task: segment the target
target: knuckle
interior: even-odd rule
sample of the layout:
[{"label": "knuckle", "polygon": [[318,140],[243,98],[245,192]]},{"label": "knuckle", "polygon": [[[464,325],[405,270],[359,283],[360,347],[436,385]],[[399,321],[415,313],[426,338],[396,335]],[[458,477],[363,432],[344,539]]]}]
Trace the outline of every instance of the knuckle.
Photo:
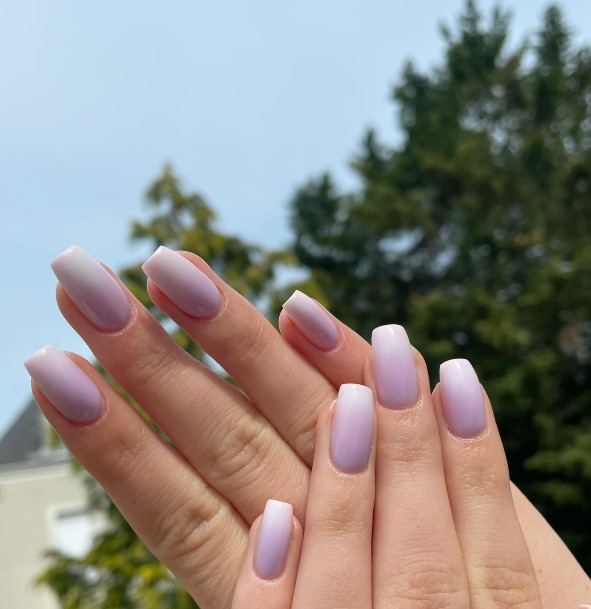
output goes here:
[{"label": "knuckle", "polygon": [[138,385],[144,385],[156,379],[168,378],[172,375],[178,372],[176,364],[179,362],[178,354],[173,354],[171,349],[164,349],[154,348],[154,345],[146,345],[133,349],[133,353],[121,353],[119,358],[122,369],[126,370],[128,378]]},{"label": "knuckle", "polygon": [[268,461],[273,445],[273,436],[272,429],[257,419],[253,420],[246,420],[246,415],[242,420],[236,421],[230,426],[218,445],[213,455],[216,466],[222,469],[221,473],[228,484],[232,484],[235,488],[237,483],[243,485],[249,484],[256,478],[260,471]]},{"label": "knuckle", "polygon": [[540,602],[538,585],[531,565],[505,564],[490,564],[476,569],[475,573],[472,578],[473,596],[481,598],[484,605],[488,603],[504,609],[533,609],[538,607]]},{"label": "knuckle", "polygon": [[335,399],[335,395],[330,389],[327,393],[327,389],[324,385],[320,385],[309,388],[306,392],[302,391],[297,397],[297,402],[305,407],[295,409],[302,413],[302,418],[294,423],[293,435],[290,442],[297,453],[308,463],[312,463],[314,455],[314,450],[319,414]]},{"label": "knuckle", "polygon": [[142,424],[133,427],[121,426],[110,426],[109,433],[97,433],[94,438],[92,450],[97,457],[94,461],[94,468],[108,474],[109,480],[116,482],[128,480],[130,471],[134,471],[138,463],[143,463],[143,455],[149,444],[146,440],[146,435],[149,431],[148,427]]},{"label": "knuckle", "polygon": [[189,572],[194,568],[205,564],[206,556],[215,554],[215,548],[220,530],[222,530],[227,508],[224,504],[211,501],[202,501],[197,499],[186,502],[176,502],[168,509],[162,512],[153,522],[152,529],[156,551],[163,561],[182,573]]},{"label": "knuckle", "polygon": [[379,584],[385,591],[386,605],[398,607],[402,609],[469,609],[470,605],[469,595],[464,572],[445,566],[445,561],[436,561],[432,563],[416,562],[409,562],[405,568],[396,570],[396,575],[392,576],[392,571],[383,574],[383,581]]},{"label": "knuckle", "polygon": [[270,344],[268,329],[268,321],[260,315],[255,315],[249,319],[249,323],[242,326],[242,331],[237,331],[233,337],[233,357],[239,362],[248,363],[250,367],[256,364],[260,358],[265,356],[266,347]]},{"label": "knuckle", "polygon": [[308,416],[298,424],[291,442],[297,454],[299,455],[310,465],[313,461],[317,424],[316,411],[312,409]]},{"label": "knuckle", "polygon": [[491,464],[490,459],[488,459],[483,455],[473,459],[466,459],[465,466],[460,478],[462,485],[466,491],[477,494],[483,497],[498,497],[504,494],[510,493],[510,479],[508,469],[505,465],[496,464]]},{"label": "knuckle", "polygon": [[363,532],[371,529],[373,504],[369,502],[360,502],[359,491],[354,486],[346,484],[330,493],[325,493],[318,499],[319,503],[317,512],[318,516],[311,521],[308,526],[314,529],[325,538],[334,540],[351,535],[355,536]]},{"label": "knuckle", "polygon": [[385,463],[395,471],[409,471],[414,472],[418,470],[424,470],[425,465],[433,463],[436,466],[433,450],[427,443],[410,441],[404,438],[384,438],[383,435],[379,439],[380,448],[378,454],[378,458],[381,462]]}]

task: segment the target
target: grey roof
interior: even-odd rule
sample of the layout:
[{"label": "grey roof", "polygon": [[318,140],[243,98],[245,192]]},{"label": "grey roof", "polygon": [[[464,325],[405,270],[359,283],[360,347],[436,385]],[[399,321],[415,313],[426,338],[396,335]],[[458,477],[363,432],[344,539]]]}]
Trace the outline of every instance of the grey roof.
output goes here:
[{"label": "grey roof", "polygon": [[47,436],[48,426],[44,423],[44,419],[35,402],[31,399],[0,440],[0,470],[4,471],[8,470],[43,466],[63,461],[68,458],[67,453],[62,446],[52,451],[48,445]]},{"label": "grey roof", "polygon": [[9,428],[0,440],[0,464],[20,462],[26,460],[35,453],[40,451],[43,447],[45,442],[45,431],[37,405],[31,400]]}]

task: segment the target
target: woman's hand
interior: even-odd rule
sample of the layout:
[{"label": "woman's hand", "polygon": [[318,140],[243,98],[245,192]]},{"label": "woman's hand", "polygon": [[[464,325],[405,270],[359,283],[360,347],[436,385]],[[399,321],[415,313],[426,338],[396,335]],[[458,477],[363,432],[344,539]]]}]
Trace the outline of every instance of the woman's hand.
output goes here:
[{"label": "woman's hand", "polygon": [[[504,454],[490,405],[469,362],[453,359],[442,366],[436,409],[443,443],[444,460],[411,473],[405,467],[401,477],[381,476],[376,467],[375,417],[372,392],[365,386],[348,384],[341,387],[334,411],[321,414],[303,536],[288,504],[271,501],[251,531],[251,539],[235,593],[233,609],[323,609],[327,607],[346,607],[351,609],[431,607],[457,609],[485,609],[491,607],[515,607],[537,609],[542,607],[536,576],[514,507]],[[417,423],[426,405],[420,402],[412,407]],[[406,533],[398,529],[400,512],[407,516]],[[446,477],[449,496],[438,491],[439,481]],[[381,461],[379,453],[384,444],[377,446],[377,464]],[[383,433],[378,413],[378,437]],[[392,499],[390,503],[378,501],[380,496]],[[374,485],[377,499],[374,512]],[[425,524],[417,528],[415,520]],[[432,514],[431,523],[424,519]]]},{"label": "woman's hand", "polygon": [[[65,317],[86,341],[102,365],[156,421],[176,447],[167,447],[84,360],[47,349],[29,359],[35,394],[45,414],[77,458],[97,478],[148,546],[179,578],[205,609],[227,608],[247,539],[248,528],[270,496],[292,504],[297,518],[304,519],[317,416],[335,399],[335,386],[345,381],[362,382],[369,371],[369,345],[306,296],[290,301],[280,319],[285,341],[253,306],[219,279],[198,256],[161,249],[145,264],[150,297],[239,382],[247,396],[186,355],[116,277],[76,247],[59,256],[53,265],[60,282],[56,298]],[[424,362],[417,356],[418,368],[406,361],[407,401],[414,373],[419,383],[414,400],[424,406],[420,409],[401,403],[377,408],[387,434],[378,438],[384,463],[377,466],[384,476],[403,477],[442,453],[434,417],[416,420],[420,434],[412,434],[415,413],[433,412]],[[530,546],[538,569],[555,557],[562,563],[552,574],[562,594],[558,600],[548,578],[548,606],[568,607],[590,593],[588,581],[572,557],[528,503],[517,502],[526,532],[533,531]],[[395,366],[397,354],[383,350],[382,367]],[[389,375],[378,376],[376,387],[379,396],[387,389]],[[393,378],[402,378],[399,368]],[[407,341],[398,346],[408,350]]]}]

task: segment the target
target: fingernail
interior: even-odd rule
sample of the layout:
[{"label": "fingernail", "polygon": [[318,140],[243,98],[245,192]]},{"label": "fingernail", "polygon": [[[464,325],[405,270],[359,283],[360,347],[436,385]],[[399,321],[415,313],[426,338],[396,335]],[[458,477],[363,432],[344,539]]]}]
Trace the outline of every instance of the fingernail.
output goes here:
[{"label": "fingernail", "polygon": [[219,310],[222,302],[220,292],[212,281],[200,270],[188,260],[178,253],[161,245],[142,267],[148,278],[156,284],[160,290],[186,314],[200,319],[213,318]]},{"label": "fingernail", "polygon": [[102,396],[95,384],[89,378],[66,354],[51,346],[45,346],[30,356],[25,362],[25,366],[35,383],[56,409],[72,422],[87,424],[92,423],[100,417],[103,409]]},{"label": "fingernail", "polygon": [[292,536],[293,522],[293,508],[291,504],[275,500],[268,500],[266,504],[259,529],[254,558],[254,568],[258,576],[263,579],[275,579],[283,573]]},{"label": "fingernail", "polygon": [[331,441],[331,458],[334,465],[339,469],[348,473],[358,473],[366,468],[372,448],[374,425],[374,403],[372,391],[366,386],[355,384],[342,384],[339,390],[332,424]]},{"label": "fingernail", "polygon": [[440,383],[442,410],[448,428],[452,434],[464,438],[471,438],[480,434],[486,428],[486,418],[484,402],[481,386],[475,371],[469,361],[465,359],[451,359],[440,365]]},{"label": "fingernail", "polygon": [[372,333],[372,365],[378,400],[383,406],[394,409],[403,409],[414,405],[417,401],[419,391],[414,354],[405,329],[399,325],[391,324],[375,328]]},{"label": "fingernail", "polygon": [[75,304],[90,321],[101,330],[114,331],[124,328],[131,315],[131,309],[127,296],[115,278],[99,263],[80,247],[72,246],[67,249],[56,257],[51,264],[53,270],[59,281]]},{"label": "fingernail", "polygon": [[336,347],[339,341],[339,333],[335,324],[325,310],[321,307],[319,303],[302,292],[297,289],[288,300],[283,304],[283,308],[294,323],[309,341],[321,350],[328,351]]}]

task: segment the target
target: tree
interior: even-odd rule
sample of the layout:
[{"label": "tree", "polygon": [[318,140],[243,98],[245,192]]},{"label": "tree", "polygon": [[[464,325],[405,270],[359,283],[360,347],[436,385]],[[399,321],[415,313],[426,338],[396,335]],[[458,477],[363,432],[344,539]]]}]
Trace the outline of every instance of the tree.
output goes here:
[{"label": "tree", "polygon": [[[402,143],[394,148],[384,145],[372,130],[366,134],[351,167],[360,179],[360,188],[342,193],[328,173],[310,181],[295,192],[291,205],[293,253],[271,252],[216,231],[214,210],[198,195],[185,192],[170,167],[150,187],[147,198],[153,216],[146,222],[132,225],[132,238],[198,252],[232,285],[256,302],[271,303],[272,318],[289,290],[300,286],[325,303],[336,315],[368,338],[373,327],[390,322],[404,323],[414,344],[424,352],[435,382],[438,363],[453,356],[472,359],[493,401],[515,481],[538,506],[587,567],[591,568],[591,539],[587,533],[591,514],[591,298],[591,51],[576,47],[557,7],[548,8],[535,39],[511,50],[507,44],[510,15],[496,8],[487,23],[473,1],[468,1],[455,27],[441,27],[446,47],[441,63],[427,73],[408,63],[392,96],[398,112]],[[65,609],[158,609],[194,607],[193,603],[144,547],[105,496],[90,482],[94,503],[105,513],[110,526],[81,560],[53,553],[51,564],[40,580],[54,589]],[[275,278],[280,265],[294,260],[308,275],[296,286],[279,289]],[[123,270],[122,277],[143,303],[152,308],[138,266]],[[175,340],[200,359],[204,355],[180,330],[172,329]]]},{"label": "tree", "polygon": [[424,352],[435,382],[438,363],[450,357],[467,357],[473,361],[494,403],[508,455],[513,479],[545,514],[588,569],[591,565],[591,541],[589,537],[591,477],[591,196],[591,54],[588,48],[576,48],[558,7],[548,7],[535,39],[515,49],[506,48],[510,16],[496,8],[487,24],[472,1],[468,1],[455,29],[441,28],[446,44],[444,61],[427,73],[409,63],[393,93],[403,137],[401,145],[388,149],[371,130],[367,133],[352,166],[362,185],[352,192],[340,192],[331,176],[325,174],[301,187],[291,203],[295,255],[311,276],[305,281],[335,314],[367,337],[374,326],[395,321],[406,326],[413,342]]}]

